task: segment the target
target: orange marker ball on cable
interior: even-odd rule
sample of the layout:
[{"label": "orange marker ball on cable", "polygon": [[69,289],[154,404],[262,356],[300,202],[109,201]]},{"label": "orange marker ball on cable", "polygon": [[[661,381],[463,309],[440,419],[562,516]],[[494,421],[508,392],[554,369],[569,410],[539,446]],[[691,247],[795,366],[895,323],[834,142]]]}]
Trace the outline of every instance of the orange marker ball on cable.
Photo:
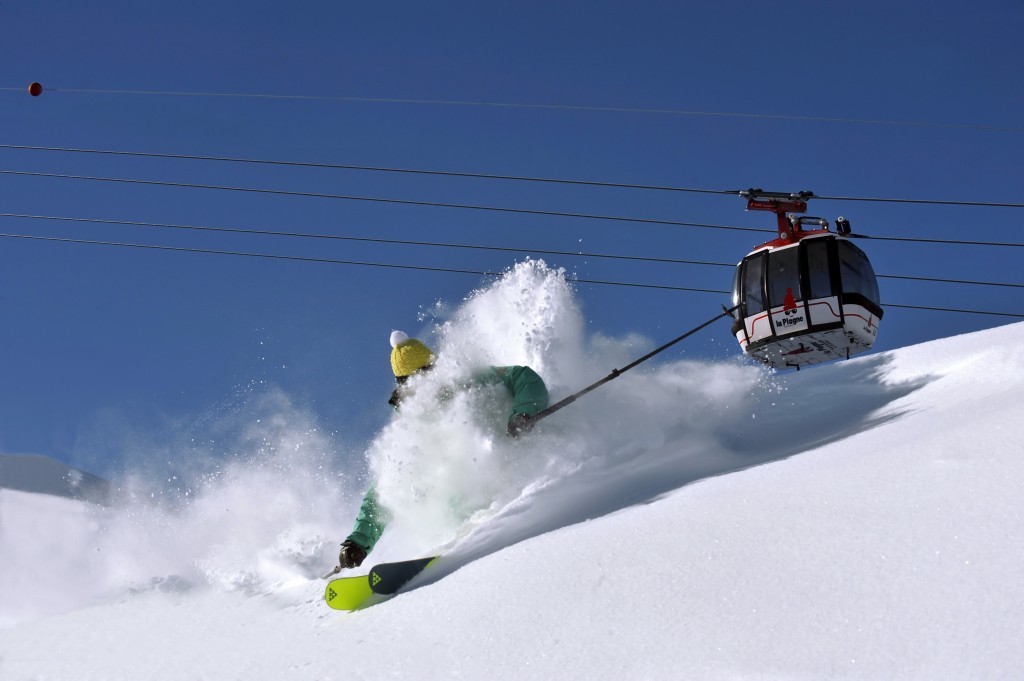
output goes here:
[{"label": "orange marker ball on cable", "polygon": [[38,82],[34,82],[29,86],[28,91],[31,96],[36,97],[40,95],[43,90],[43,86]]}]

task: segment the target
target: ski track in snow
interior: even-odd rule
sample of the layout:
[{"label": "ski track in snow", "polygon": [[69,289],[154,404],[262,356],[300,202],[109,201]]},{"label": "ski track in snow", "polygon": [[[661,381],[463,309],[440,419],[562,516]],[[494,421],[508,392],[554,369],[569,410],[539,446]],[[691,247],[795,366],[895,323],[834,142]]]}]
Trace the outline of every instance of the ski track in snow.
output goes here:
[{"label": "ski track in snow", "polygon": [[648,339],[585,337],[582,314],[561,277],[538,262],[526,262],[452,312],[411,332],[439,350],[440,361],[403,412],[369,445],[366,466],[398,518],[368,562],[407,558],[448,542],[455,547],[401,596],[363,612],[339,615],[322,605],[323,580],[350,525],[368,479],[332,471],[331,442],[316,431],[314,420],[273,390],[253,403],[239,443],[250,454],[223,464],[202,461],[196,485],[168,500],[150,480],[124,481],[121,496],[108,506],[0,489],[0,677],[7,679],[98,679],[523,678],[1012,678],[1024,665],[1018,643],[1024,600],[1018,570],[1024,555],[1019,490],[1024,481],[1020,393],[1024,379],[1024,353],[1012,339],[1020,324],[779,376],[740,362],[665,361],[643,365],[553,416],[520,442],[505,439],[486,390],[466,390],[438,404],[434,396],[486,364],[528,363],[546,376],[554,401],[654,347]]}]

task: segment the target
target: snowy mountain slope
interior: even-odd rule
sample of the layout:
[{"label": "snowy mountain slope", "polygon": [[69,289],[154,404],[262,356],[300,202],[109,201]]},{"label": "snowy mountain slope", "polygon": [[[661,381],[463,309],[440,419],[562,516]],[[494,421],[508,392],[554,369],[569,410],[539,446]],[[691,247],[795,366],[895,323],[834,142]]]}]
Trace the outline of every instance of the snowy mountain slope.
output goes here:
[{"label": "snowy mountain slope", "polygon": [[[1024,587],[1019,579],[1024,543],[1019,491],[1024,483],[1024,433],[1018,396],[1024,383],[1024,352],[1014,340],[1019,324],[781,376],[743,365],[678,362],[631,373],[551,419],[532,439],[510,445],[467,418],[450,437],[477,448],[475,467],[454,468],[462,484],[497,476],[495,508],[478,511],[472,530],[434,570],[398,597],[366,611],[343,615],[326,609],[316,571],[328,567],[361,490],[331,490],[297,458],[287,466],[242,464],[177,508],[130,504],[103,509],[38,495],[0,491],[0,667],[2,679],[89,679],[592,678],[1018,678],[1024,662],[1018,639],[1024,620]],[[547,370],[557,391],[584,384],[595,371],[572,357],[587,355],[606,368],[635,353],[629,342],[584,343],[580,333],[563,351],[550,345],[535,358],[562,357]],[[398,475],[387,467],[406,435],[423,437],[421,457],[437,457],[425,432],[405,433],[398,427],[383,433],[368,464],[380,475]],[[397,522],[373,558],[408,556],[423,524]],[[470,303],[440,337],[444,353],[489,322]],[[573,316],[571,306],[554,285],[547,302],[554,320]],[[573,338],[574,322],[549,321],[559,338]],[[542,328],[542,312],[526,310],[521,318]],[[437,509],[424,502],[434,531]]]},{"label": "snowy mountain slope", "polygon": [[37,455],[0,454],[0,489],[16,490],[54,495],[97,502],[104,502],[109,492],[109,483],[95,475],[75,469],[48,457]]}]

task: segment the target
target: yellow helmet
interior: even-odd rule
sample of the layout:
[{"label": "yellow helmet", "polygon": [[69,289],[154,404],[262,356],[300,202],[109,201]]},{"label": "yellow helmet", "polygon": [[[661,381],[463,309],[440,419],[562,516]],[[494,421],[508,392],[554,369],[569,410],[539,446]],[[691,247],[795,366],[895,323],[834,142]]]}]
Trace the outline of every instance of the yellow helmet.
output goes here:
[{"label": "yellow helmet", "polygon": [[431,350],[419,340],[411,339],[404,333],[400,331],[394,331],[391,335],[392,350],[391,355],[391,365],[396,378],[406,377],[432,363],[435,357]]}]

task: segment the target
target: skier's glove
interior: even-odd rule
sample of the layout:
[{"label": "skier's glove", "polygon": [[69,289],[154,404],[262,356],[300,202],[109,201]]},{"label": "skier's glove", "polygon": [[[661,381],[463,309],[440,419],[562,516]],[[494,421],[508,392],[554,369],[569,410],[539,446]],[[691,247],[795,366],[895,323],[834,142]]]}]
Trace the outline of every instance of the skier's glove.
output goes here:
[{"label": "skier's glove", "polygon": [[508,422],[507,431],[510,436],[517,439],[521,434],[527,433],[531,431],[535,423],[534,417],[530,415],[521,413],[513,415]]},{"label": "skier's glove", "polygon": [[339,564],[341,568],[349,569],[357,567],[363,562],[366,557],[367,553],[366,549],[351,540],[345,540],[341,545],[341,550],[339,556]]}]

